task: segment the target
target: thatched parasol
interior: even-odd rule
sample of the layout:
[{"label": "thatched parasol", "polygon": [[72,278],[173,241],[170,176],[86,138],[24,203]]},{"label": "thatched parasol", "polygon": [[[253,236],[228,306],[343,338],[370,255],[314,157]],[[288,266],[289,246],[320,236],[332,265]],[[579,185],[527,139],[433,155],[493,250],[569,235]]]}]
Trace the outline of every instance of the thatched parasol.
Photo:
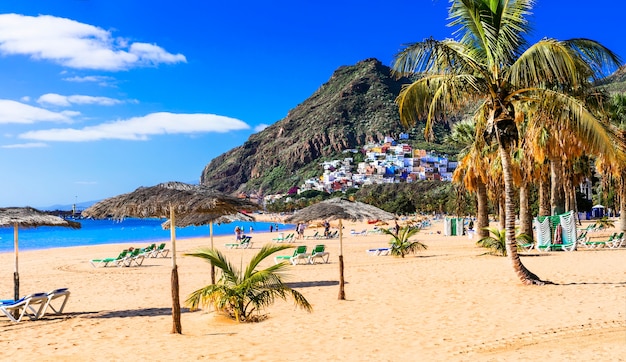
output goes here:
[{"label": "thatched parasol", "polygon": [[368,204],[348,200],[341,198],[333,198],[307,207],[298,211],[291,216],[287,217],[285,221],[290,223],[301,222],[309,222],[315,220],[339,220],[339,230],[340,250],[339,254],[340,284],[339,299],[344,301],[345,297],[343,269],[344,270],[342,250],[342,240],[343,236],[342,225],[342,220],[360,221],[372,219],[387,220],[396,219],[395,215]]},{"label": "thatched parasol", "polygon": [[76,228],[80,228],[82,224],[75,222],[66,220],[57,216],[51,215],[30,207],[10,207],[6,208],[0,208],[0,227],[14,226],[14,253],[15,257],[14,286],[14,300],[20,299],[19,288],[18,250],[18,228],[32,228],[42,226],[58,226]]},{"label": "thatched parasol", "polygon": [[157,217],[169,218],[172,226],[170,230],[172,247],[172,297],[173,305],[172,309],[173,323],[172,333],[183,333],[180,321],[180,309],[178,276],[176,260],[176,239],[175,234],[177,217],[185,218],[195,214],[220,215],[234,215],[243,210],[257,210],[259,206],[251,202],[221,193],[200,185],[194,185],[178,182],[168,182],[149,187],[141,187],[132,192],[103,200],[83,211],[82,215],[95,218],[106,218],[111,217],[121,219],[127,217],[136,217],[140,218]]},{"label": "thatched parasol", "polygon": [[[256,221],[253,217],[243,213],[239,212],[231,215],[205,214],[207,213],[199,214],[189,214],[177,219],[176,226],[179,227],[209,225],[210,243],[211,250],[214,246],[213,239],[213,226],[216,222],[218,225],[238,221]],[[211,283],[215,285],[215,267],[211,261]],[[168,220],[162,224],[163,229],[170,229],[170,221]]]}]

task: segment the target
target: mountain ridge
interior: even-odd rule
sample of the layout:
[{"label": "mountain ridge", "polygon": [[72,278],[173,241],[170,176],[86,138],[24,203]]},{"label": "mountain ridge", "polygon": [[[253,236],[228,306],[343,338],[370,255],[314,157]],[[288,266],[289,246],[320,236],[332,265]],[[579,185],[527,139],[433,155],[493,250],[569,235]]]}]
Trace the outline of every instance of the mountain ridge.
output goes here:
[{"label": "mountain ridge", "polygon": [[329,79],[308,98],[288,112],[287,116],[250,137],[244,144],[228,151],[212,160],[203,170],[200,183],[224,192],[269,193],[298,185],[312,173],[314,167],[310,165],[324,158],[339,154],[342,150],[353,148],[368,142],[379,142],[389,135],[396,135],[402,131],[395,101],[403,85],[410,83],[410,79],[394,77],[390,68],[372,57],[351,66],[340,66]]}]

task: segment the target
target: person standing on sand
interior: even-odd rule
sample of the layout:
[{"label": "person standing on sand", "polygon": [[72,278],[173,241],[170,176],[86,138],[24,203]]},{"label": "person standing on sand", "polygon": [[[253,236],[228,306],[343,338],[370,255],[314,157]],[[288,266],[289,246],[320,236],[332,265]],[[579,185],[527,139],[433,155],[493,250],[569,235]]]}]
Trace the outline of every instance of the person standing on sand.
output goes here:
[{"label": "person standing on sand", "polygon": [[273,225],[271,224],[269,228],[270,229],[270,233],[273,232]]}]

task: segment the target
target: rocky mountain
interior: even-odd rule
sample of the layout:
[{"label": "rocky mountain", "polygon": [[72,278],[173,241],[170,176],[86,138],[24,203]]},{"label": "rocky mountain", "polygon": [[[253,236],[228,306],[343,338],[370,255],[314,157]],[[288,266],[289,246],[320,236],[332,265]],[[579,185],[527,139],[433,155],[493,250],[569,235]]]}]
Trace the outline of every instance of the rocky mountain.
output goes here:
[{"label": "rocky mountain", "polygon": [[599,82],[605,89],[611,93],[621,93],[626,92],[626,64],[620,68],[616,72]]},{"label": "rocky mountain", "polygon": [[258,133],[254,134],[243,144],[213,159],[204,169],[201,176],[201,183],[227,193],[242,192],[267,194],[287,190],[291,187],[300,185],[304,179],[320,174],[319,162],[340,155],[342,151],[382,140],[386,136],[396,136],[403,131],[394,101],[403,85],[411,82],[406,78],[396,79],[391,73],[391,69],[375,59],[368,59],[351,66],[344,66],[337,69],[329,80],[310,97],[289,112],[287,116]]}]

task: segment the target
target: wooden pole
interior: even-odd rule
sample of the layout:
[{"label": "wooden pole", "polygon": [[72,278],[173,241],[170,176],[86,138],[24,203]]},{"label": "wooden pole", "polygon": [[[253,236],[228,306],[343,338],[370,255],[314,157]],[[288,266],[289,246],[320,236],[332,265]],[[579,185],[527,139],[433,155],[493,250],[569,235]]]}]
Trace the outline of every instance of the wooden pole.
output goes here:
[{"label": "wooden pole", "polygon": [[[211,282],[214,286],[215,282],[215,269],[214,265],[211,260]],[[210,241],[211,249],[215,248],[214,247],[213,240],[213,222],[211,222],[210,225]]]},{"label": "wooden pole", "polygon": [[343,250],[343,244],[342,246],[343,232],[342,221],[343,220],[339,219],[339,237],[340,241],[339,262],[339,267],[340,277],[339,286],[340,286],[338,298],[340,300],[345,300],[344,279],[344,273]]},{"label": "wooden pole", "polygon": [[172,272],[171,276],[172,302],[172,309],[173,325],[171,333],[182,334],[181,317],[178,274],[176,260],[176,239],[175,214],[173,206],[169,204],[170,212],[170,228],[172,248]]},{"label": "wooden pole", "polygon": [[18,264],[19,266],[18,259],[18,224],[14,222],[14,300],[16,300],[20,299],[19,286],[19,269]]}]

